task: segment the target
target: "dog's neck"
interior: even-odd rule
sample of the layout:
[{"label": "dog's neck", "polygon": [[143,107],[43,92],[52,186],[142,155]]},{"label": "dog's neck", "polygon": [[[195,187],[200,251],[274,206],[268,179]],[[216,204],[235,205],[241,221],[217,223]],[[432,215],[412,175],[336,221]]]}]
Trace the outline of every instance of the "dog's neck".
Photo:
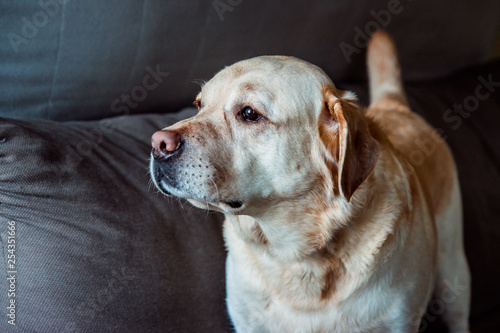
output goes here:
[{"label": "dog's neck", "polygon": [[[378,175],[373,175],[367,179],[365,184],[358,189],[349,203],[345,200],[329,200],[329,207],[310,205],[285,205],[274,210],[268,215],[256,218],[247,216],[227,216],[224,228],[226,242],[230,255],[243,256],[238,259],[248,265],[265,266],[264,273],[270,279],[275,281],[276,288],[281,288],[280,293],[287,293],[281,286],[284,272],[298,282],[289,287],[291,293],[298,288],[303,290],[305,299],[317,297],[323,298],[333,294],[333,290],[343,284],[341,280],[345,277],[344,281],[349,280],[349,276],[363,276],[380,264],[387,248],[395,246],[393,234],[396,224],[402,219],[385,206],[380,198],[392,197],[391,204],[407,205],[403,191],[389,182],[377,188],[383,188],[386,193],[374,193],[369,190],[375,181],[386,181],[383,176],[385,166],[378,166],[374,172]],[[315,281],[314,288],[305,287],[301,281],[307,275],[310,281]],[[299,211],[301,207],[309,207],[309,211]]]},{"label": "dog's neck", "polygon": [[280,260],[287,262],[300,261],[325,247],[331,240],[338,230],[348,223],[350,219],[346,218],[345,211],[353,211],[348,215],[363,214],[362,210],[353,203],[348,203],[344,200],[339,200],[329,207],[314,207],[298,204],[282,204],[257,217],[243,216],[227,216],[239,238],[251,248],[258,252],[264,251]]}]

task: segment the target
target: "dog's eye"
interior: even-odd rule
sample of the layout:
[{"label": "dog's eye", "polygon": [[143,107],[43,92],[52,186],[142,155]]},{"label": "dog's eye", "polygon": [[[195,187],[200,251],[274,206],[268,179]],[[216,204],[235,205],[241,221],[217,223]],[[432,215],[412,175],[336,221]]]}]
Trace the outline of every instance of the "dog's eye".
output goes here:
[{"label": "dog's eye", "polygon": [[244,107],[241,114],[243,119],[247,121],[251,121],[254,122],[259,120],[262,118],[261,115],[254,110],[250,107]]}]

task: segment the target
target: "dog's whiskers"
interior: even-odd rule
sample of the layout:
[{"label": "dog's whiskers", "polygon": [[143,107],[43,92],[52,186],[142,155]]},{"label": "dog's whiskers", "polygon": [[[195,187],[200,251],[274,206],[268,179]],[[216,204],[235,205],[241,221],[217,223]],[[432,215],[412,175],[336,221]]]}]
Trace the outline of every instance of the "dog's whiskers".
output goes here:
[{"label": "dog's whiskers", "polygon": [[216,190],[216,201],[219,201],[220,200],[219,191],[217,186],[215,182],[212,177],[209,177],[209,178],[212,182]]}]

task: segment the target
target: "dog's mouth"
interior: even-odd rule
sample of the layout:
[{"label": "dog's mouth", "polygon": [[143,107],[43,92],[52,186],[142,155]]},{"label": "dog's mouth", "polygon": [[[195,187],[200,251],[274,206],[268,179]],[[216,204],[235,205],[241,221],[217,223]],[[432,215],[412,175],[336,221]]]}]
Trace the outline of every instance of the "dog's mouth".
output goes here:
[{"label": "dog's mouth", "polygon": [[157,189],[162,193],[169,196],[173,196],[186,199],[199,208],[210,209],[223,212],[225,213],[234,214],[241,212],[246,206],[240,197],[225,197],[220,198],[208,196],[191,191],[185,185],[183,180],[177,180],[175,174],[180,171],[167,169],[162,163],[163,159],[157,158],[152,154],[150,170],[153,182]]},{"label": "dog's mouth", "polygon": [[165,186],[165,178],[169,178],[163,171],[160,167],[155,165],[156,164],[152,164],[151,171],[151,178],[156,188],[162,193],[169,196],[174,195],[167,188],[167,186]]},{"label": "dog's mouth", "polygon": [[243,206],[243,202],[239,200],[235,201],[223,202],[232,208],[234,209],[238,209],[242,207]]},{"label": "dog's mouth", "polygon": [[227,213],[234,214],[239,212],[243,210],[245,206],[244,202],[240,199],[235,199],[225,200],[223,199],[215,200],[208,198],[199,198],[187,196],[179,191],[168,181],[169,177],[164,174],[161,170],[155,170],[156,172],[153,177],[154,181],[153,182],[160,192],[166,195],[171,196],[182,197],[190,201],[194,201],[199,203],[198,207],[207,209],[206,205],[208,204],[212,209],[221,211]]},{"label": "dog's mouth", "polygon": [[187,199],[195,206],[203,209],[207,209],[222,212],[222,213],[235,215],[240,213],[246,208],[246,204],[241,200],[221,201],[203,201],[195,199]]},{"label": "dog's mouth", "polygon": [[161,185],[156,187],[161,191],[159,192],[161,192],[166,195],[171,196],[172,196],[174,195],[163,186]]},{"label": "dog's mouth", "polygon": [[224,213],[231,214],[236,214],[240,212],[245,209],[246,205],[240,200],[233,200],[229,201],[219,201],[217,204],[209,203],[209,205]]},{"label": "dog's mouth", "polygon": [[241,209],[239,208],[243,207],[243,202],[241,200],[238,200],[234,201],[223,201],[224,204],[227,205],[233,209]]}]

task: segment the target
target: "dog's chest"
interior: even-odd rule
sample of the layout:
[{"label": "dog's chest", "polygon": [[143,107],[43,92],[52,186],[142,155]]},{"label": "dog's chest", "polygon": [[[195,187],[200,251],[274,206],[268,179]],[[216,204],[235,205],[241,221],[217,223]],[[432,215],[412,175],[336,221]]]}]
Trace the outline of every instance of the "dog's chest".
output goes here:
[{"label": "dog's chest", "polygon": [[[275,285],[268,284],[269,279],[262,276],[259,272],[260,268],[249,265],[236,265],[229,255],[227,265],[227,277],[228,307],[230,315],[237,332],[353,332],[360,331],[383,332],[380,318],[387,315],[387,311],[396,308],[393,298],[388,295],[382,295],[381,289],[376,288],[364,294],[362,298],[351,295],[347,301],[338,303],[333,299],[323,302],[319,301],[320,297],[311,296],[317,292],[313,280],[309,286],[304,282],[300,283],[292,280],[282,280],[282,288],[278,289],[279,295],[275,289]],[[346,290],[353,287],[346,285]],[[376,295],[374,290],[378,290]]]},{"label": "dog's chest", "polygon": [[330,295],[328,299],[322,299],[323,284],[325,273],[320,267],[312,267],[297,265],[291,265],[287,268],[277,265],[271,260],[257,260],[242,251],[230,251],[226,265],[226,271],[228,302],[228,308],[237,332],[355,332],[354,328],[359,327],[361,331],[368,329],[376,333],[377,319],[381,313],[377,308],[389,309],[392,305],[390,296],[384,297],[378,290],[376,295],[370,295],[364,292],[363,299],[352,295],[351,291],[355,289],[357,282],[347,276],[337,282],[337,291]]}]

